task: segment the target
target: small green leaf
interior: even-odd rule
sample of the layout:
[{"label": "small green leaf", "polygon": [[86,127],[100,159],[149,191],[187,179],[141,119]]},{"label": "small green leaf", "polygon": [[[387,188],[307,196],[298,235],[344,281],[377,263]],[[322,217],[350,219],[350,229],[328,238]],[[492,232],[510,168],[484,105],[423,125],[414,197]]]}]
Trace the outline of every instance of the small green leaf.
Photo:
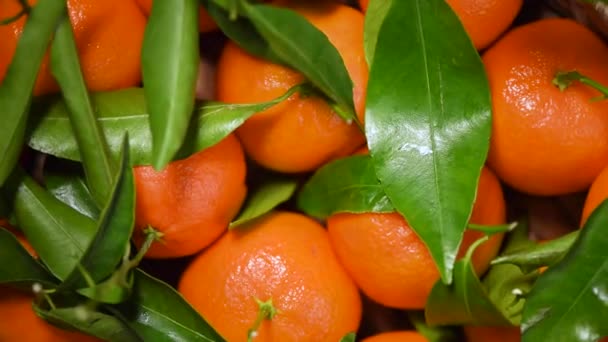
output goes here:
[{"label": "small green leaf", "polygon": [[0,186],[4,184],[17,162],[23,146],[29,108],[35,83],[41,63],[55,29],[65,11],[67,1],[61,0],[40,0],[30,12],[19,40],[12,60],[3,79],[0,83],[0,114],[2,121],[0,128],[0,173]]},{"label": "small green leaf", "polygon": [[329,163],[319,168],[303,187],[298,196],[297,207],[308,215],[321,219],[325,219],[335,213],[344,212],[356,213],[375,212],[394,212],[394,209],[377,178],[371,158],[365,155],[342,158]]},{"label": "small green leaf", "polygon": [[452,272],[463,234],[470,216],[480,174],[488,153],[491,124],[491,109],[489,89],[482,62],[458,18],[444,0],[411,0],[407,1],[392,1],[379,32],[367,88],[365,128],[368,144],[377,175],[388,197],[398,212],[402,214],[427,247],[440,272],[443,283],[451,284]]},{"label": "small green leaf", "polygon": [[417,331],[422,335],[430,342],[455,342],[460,341],[458,334],[454,331],[454,327],[446,326],[434,326],[432,327],[427,324],[425,320],[424,313],[419,311],[411,311],[407,313],[410,321]]},{"label": "small green leaf", "polygon": [[62,202],[46,191],[31,178],[25,174],[15,175],[15,180],[11,180],[17,187],[14,197],[14,211],[18,225],[24,233],[28,241],[34,248],[53,275],[60,279],[64,279],[75,268],[94,235],[96,230],[96,222]]},{"label": "small green leaf", "polygon": [[274,178],[274,179],[258,185],[256,189],[252,192],[244,206],[244,208],[237,218],[229,225],[229,229],[232,229],[257,218],[273,210],[275,207],[291,198],[297,187],[297,180],[288,178]]},{"label": "small green leaf", "polygon": [[174,157],[184,140],[190,120],[194,106],[197,73],[199,62],[198,11],[198,0],[176,0],[174,1],[154,1],[145,32],[142,50],[142,73],[146,100],[150,115],[150,126],[152,131],[153,149],[153,164],[156,170],[163,169]]},{"label": "small green leaf", "polygon": [[44,176],[45,187],[55,197],[87,217],[96,220],[99,216],[100,212],[89,191],[82,176],[78,172],[49,173],[47,172]]},{"label": "small green leaf", "polygon": [[34,309],[39,316],[53,324],[73,330],[77,330],[102,339],[106,341],[119,342],[145,342],[140,337],[117,318],[102,312],[93,310],[85,305],[78,305],[73,307],[49,309],[47,310],[35,304]]},{"label": "small green leaf", "polygon": [[385,17],[391,5],[392,0],[370,0],[365,16],[364,43],[364,47],[365,57],[368,65],[372,65],[378,34]]},{"label": "small green leaf", "polygon": [[80,67],[79,57],[71,24],[65,8],[65,14],[57,29],[51,48],[50,61],[52,74],[60,85],[68,109],[68,113],[79,148],[79,153],[83,161],[84,169],[88,185],[92,195],[98,205],[102,206],[108,198],[108,192],[111,188],[112,176],[115,169],[114,161],[111,157],[105,137],[95,118],[84,79]]},{"label": "small green leaf", "polygon": [[485,289],[476,275],[471,258],[474,251],[481,243],[488,239],[486,237],[477,241],[470,247],[465,256],[454,265],[454,282],[450,285],[437,281],[430,294],[425,307],[426,322],[430,325],[457,325],[468,324],[491,325],[510,325],[511,323],[499,310],[489,298]]},{"label": "small green leaf", "polygon": [[345,336],[341,338],[339,342],[355,342],[356,340],[356,333],[354,332],[352,332],[345,335]]},{"label": "small green leaf", "polygon": [[129,158],[128,137],[125,136],[124,140],[122,156],[119,167],[119,171],[113,184],[108,201],[99,219],[96,234],[79,261],[79,266],[74,268],[71,273],[62,284],[62,288],[80,288],[86,286],[91,281],[96,284],[113,273],[127,249],[133,229],[135,220],[135,197],[133,172],[129,164]]},{"label": "small green leaf", "polygon": [[530,272],[544,266],[551,266],[559,262],[572,246],[577,239],[580,231],[575,231],[561,237],[544,243],[532,245],[527,248],[514,251],[511,253],[501,255],[492,261],[492,265],[511,264],[521,267],[524,272]]},{"label": "small green leaf", "polygon": [[140,270],[136,270],[132,297],[126,302],[111,310],[116,315],[140,336],[145,341],[171,342],[178,341],[204,341],[223,342],[224,340],[173,288],[163,282],[148,275]]},{"label": "small green leaf", "polygon": [[53,278],[44,267],[37,262],[25,249],[13,234],[3,228],[0,228],[0,258],[3,262],[0,263],[0,283],[5,284],[31,285],[35,283],[48,284],[55,284],[57,280]]},{"label": "small green leaf", "polygon": [[524,309],[522,322],[523,342],[540,341],[589,342],[596,341],[601,337],[608,336],[608,268],[608,259],[605,254],[608,247],[608,236],[605,229],[608,224],[608,201],[604,201],[591,215],[573,246],[559,263],[550,268],[541,275],[529,295]]}]

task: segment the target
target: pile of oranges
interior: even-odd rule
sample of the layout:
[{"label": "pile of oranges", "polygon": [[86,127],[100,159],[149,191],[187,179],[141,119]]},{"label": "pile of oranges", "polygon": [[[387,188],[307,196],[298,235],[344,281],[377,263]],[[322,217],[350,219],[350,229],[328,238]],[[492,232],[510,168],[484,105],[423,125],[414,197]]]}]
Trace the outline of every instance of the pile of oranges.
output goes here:
[{"label": "pile of oranges", "polygon": [[[283,102],[251,117],[237,130],[212,147],[175,162],[159,172],[146,164],[134,167],[137,202],[135,244],[141,244],[144,229],[151,225],[163,234],[163,241],[153,245],[146,256],[150,259],[174,259],[186,265],[175,285],[182,295],[227,341],[338,341],[348,333],[361,331],[365,300],[396,310],[422,310],[439,274],[427,248],[399,213],[339,213],[320,223],[287,205],[233,230],[226,229],[242,207],[248,192],[248,171],[252,164],[275,172],[305,177],[327,163],[353,154],[365,147],[365,136],[358,127],[343,120],[321,96],[295,94]],[[608,193],[608,101],[590,101],[603,95],[599,91],[578,82],[557,85],[556,73],[576,71],[602,84],[608,84],[608,46],[593,31],[570,19],[548,18],[512,26],[522,7],[522,0],[447,0],[462,22],[484,64],[491,91],[493,121],[489,156],[481,175],[470,223],[489,225],[505,224],[508,219],[504,190],[535,196],[559,196],[588,191],[580,226]],[[152,0],[67,0],[86,84],[92,92],[141,86],[140,50]],[[362,43],[367,0],[351,6],[335,0],[289,0],[276,3],[299,13],[321,30],[338,50],[353,81],[353,99],[360,122],[364,121],[368,71]],[[230,103],[256,103],[272,100],[304,80],[303,74],[251,55],[229,40],[222,47],[215,67],[214,100]],[[37,318],[30,307],[31,296],[4,288],[0,294],[0,341],[84,341],[90,338],[61,331]],[[0,27],[0,81],[6,73],[27,16]],[[463,332],[468,341],[519,341],[518,328],[466,327]],[[482,277],[501,248],[504,235],[496,234],[477,249],[472,259],[477,274]],[[371,327],[363,342],[428,341],[423,335],[411,329],[381,333]],[[36,96],[59,92],[45,58],[34,91]],[[199,19],[201,38],[222,34],[202,7]],[[0,18],[13,16],[21,10],[18,0],[0,0]],[[484,234],[466,230],[459,255]]]}]

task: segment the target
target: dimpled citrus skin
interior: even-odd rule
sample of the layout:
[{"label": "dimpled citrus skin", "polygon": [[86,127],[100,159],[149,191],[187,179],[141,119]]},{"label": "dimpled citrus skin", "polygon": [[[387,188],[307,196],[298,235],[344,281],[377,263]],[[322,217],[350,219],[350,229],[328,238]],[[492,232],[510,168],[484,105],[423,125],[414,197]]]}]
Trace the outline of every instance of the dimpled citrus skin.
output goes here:
[{"label": "dimpled citrus skin", "polygon": [[415,331],[394,331],[392,332],[387,332],[368,337],[360,341],[362,342],[429,342],[424,336],[419,333]]},{"label": "dimpled citrus skin", "polygon": [[[331,216],[328,220],[328,230],[333,247],[340,260],[363,292],[374,301],[389,307],[408,309],[422,309],[433,286],[440,276],[427,248],[401,215],[394,213],[368,213],[362,214],[340,213]],[[505,223],[505,204],[501,187],[497,179],[489,169],[484,168],[481,174],[477,196],[471,219],[471,223],[493,225]],[[491,260],[498,252],[503,238],[503,234],[497,234],[479,247],[473,257],[473,264],[478,274],[484,273]],[[459,255],[462,256],[473,242],[483,236],[481,232],[466,230]]]},{"label": "dimpled citrus skin", "polygon": [[231,221],[238,212],[246,194],[245,178],[246,174],[246,166],[243,151],[237,138],[231,134],[216,145],[197,153],[185,159],[172,162],[161,172],[157,172],[150,166],[140,166],[134,168],[136,191],[136,225],[135,238],[140,244],[142,240],[142,230],[149,225],[163,233],[163,242],[153,244],[146,256],[152,258],[170,258],[194,254],[210,244],[224,232]]},{"label": "dimpled citrus skin", "polygon": [[[141,80],[141,71],[140,54],[146,22],[145,18],[133,0],[67,0],[68,10],[73,29],[82,71],[88,89],[92,91],[114,90],[138,85]],[[27,18],[24,16],[9,25],[0,25],[0,80],[2,80],[13,57],[20,36]],[[58,92],[59,88],[50,71],[48,52],[43,60],[34,90],[34,95],[39,95]],[[5,18],[18,13],[21,8],[17,0],[0,0],[0,18]],[[35,6],[38,0],[29,0],[30,5]]]},{"label": "dimpled citrus skin", "polygon": [[17,290],[4,286],[0,286],[0,328],[0,341],[13,342],[21,341],[28,342],[96,342],[101,340],[78,332],[62,330],[47,323],[36,315],[32,306],[33,300],[33,296]]},{"label": "dimpled citrus skin", "polygon": [[[350,154],[364,143],[364,136],[355,123],[349,124],[337,115],[323,99],[317,96],[302,96],[295,94],[287,100],[271,108],[248,119],[237,131],[247,154],[258,163],[268,168],[282,172],[301,172],[310,171],[333,159]],[[216,95],[218,100],[228,103],[254,103],[268,101],[280,96],[294,85],[304,82],[304,77],[293,70],[250,55],[230,41],[225,47],[218,62]],[[359,120],[363,119],[365,95],[368,73],[363,51],[363,25],[364,19],[362,13],[345,5],[329,2],[282,2],[280,6],[286,6],[298,12],[324,33],[335,46],[342,57],[354,84],[354,101]]]},{"label": "dimpled citrus skin", "polygon": [[274,319],[262,323],[255,341],[338,341],[346,334],[357,330],[361,316],[361,300],[358,290],[337,260],[332,250],[325,229],[315,221],[303,215],[290,212],[273,212],[244,227],[231,230],[201,254],[187,267],[177,287],[189,303],[206,318],[217,331],[229,341],[247,341],[247,331],[256,319],[258,308],[255,298],[264,301],[271,299],[278,312]]},{"label": "dimpled citrus skin", "polygon": [[557,71],[577,71],[603,84],[608,83],[608,47],[593,33],[583,26],[569,19],[553,18],[541,20],[513,29],[485,52],[483,59],[490,84],[493,107],[493,123],[488,164],[504,182],[523,192],[536,195],[558,195],[581,191],[588,187],[608,162],[608,101],[590,101],[601,93],[576,81],[563,92],[551,83]]}]

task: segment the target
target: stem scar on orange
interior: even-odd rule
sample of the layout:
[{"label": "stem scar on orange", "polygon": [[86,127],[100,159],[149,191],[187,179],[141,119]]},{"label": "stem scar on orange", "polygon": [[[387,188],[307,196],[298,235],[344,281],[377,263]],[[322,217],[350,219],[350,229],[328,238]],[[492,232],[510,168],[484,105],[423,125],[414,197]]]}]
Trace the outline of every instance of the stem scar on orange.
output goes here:
[{"label": "stem scar on orange", "polygon": [[[263,166],[281,172],[301,172],[312,171],[328,161],[351,153],[364,143],[364,135],[354,123],[350,124],[338,116],[326,101],[318,96],[296,94],[285,101],[248,119],[236,132],[241,141],[248,156]],[[289,88],[305,80],[302,75],[293,70],[250,55],[230,41],[223,50],[218,63],[216,78],[216,95],[218,100],[228,103],[254,103],[272,100],[286,92]],[[328,2],[316,2],[291,1],[281,2],[281,6],[289,7],[302,15],[326,35],[339,52],[354,83],[354,101],[359,119],[363,119],[365,95],[368,73],[363,51],[363,15],[357,10],[342,4]]]},{"label": "stem scar on orange", "polygon": [[[362,214],[341,213],[330,216],[327,223],[330,239],[338,257],[363,292],[374,301],[389,307],[404,309],[422,309],[433,286],[440,277],[436,266],[426,246],[409,226],[403,216],[397,213],[368,213]],[[479,182],[477,195],[470,222],[485,225],[496,225],[505,223],[506,217],[505,203],[500,183],[494,174],[487,168],[483,168]],[[473,255],[473,264],[477,273],[482,274],[499,251],[504,234],[495,234],[478,248]],[[459,256],[463,256],[471,244],[484,235],[481,231],[465,230]]]},{"label": "stem scar on orange", "polygon": [[576,81],[563,91],[552,83],[557,73],[575,70],[601,83],[608,83],[608,48],[601,39],[586,27],[570,19],[552,18],[541,20],[513,29],[484,53],[483,58],[490,85],[493,107],[493,123],[488,164],[504,182],[523,192],[536,195],[558,195],[581,191],[587,188],[608,163],[608,101],[591,101],[600,94],[597,90]]},{"label": "stem scar on orange", "polygon": [[[88,89],[92,91],[114,90],[138,85],[141,81],[140,62],[140,54],[146,22],[145,18],[133,0],[68,0],[67,3],[70,20],[73,28],[82,71]],[[12,59],[28,16],[23,17],[7,25],[0,25],[0,83],[3,78]],[[50,72],[49,57],[48,52],[43,59],[34,90],[34,95],[40,95],[57,92],[59,88]],[[6,18],[16,14],[22,9],[18,0],[0,0],[0,18]],[[34,7],[38,0],[29,0],[30,5]]]},{"label": "stem scar on orange", "polygon": [[136,192],[136,228],[133,239],[140,245],[144,239],[144,231],[148,226],[152,226],[163,234],[163,241],[152,245],[145,257],[152,258],[166,258],[179,257],[193,254],[208,246],[226,230],[228,225],[238,212],[246,195],[246,187],[245,183],[246,169],[245,157],[238,139],[232,133],[216,145],[196,153],[185,159],[172,162],[163,170],[158,172],[151,166],[139,166],[134,168]]},{"label": "stem scar on orange", "polygon": [[[288,212],[273,212],[238,229],[229,231],[209,248],[204,251],[187,267],[180,280],[178,288],[188,302],[207,319],[214,328],[229,341],[247,341],[249,327],[255,327],[255,341],[338,341],[348,333],[357,331],[361,317],[361,299],[357,288],[335,257],[326,233],[321,225],[304,215]],[[272,303],[274,308],[260,324],[257,318],[260,304]]]}]

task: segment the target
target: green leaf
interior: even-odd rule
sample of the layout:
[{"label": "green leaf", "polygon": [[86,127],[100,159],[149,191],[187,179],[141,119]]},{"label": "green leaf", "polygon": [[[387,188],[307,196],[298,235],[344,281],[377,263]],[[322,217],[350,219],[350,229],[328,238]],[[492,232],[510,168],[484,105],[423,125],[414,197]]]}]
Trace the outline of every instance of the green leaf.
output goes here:
[{"label": "green leaf", "polygon": [[62,284],[62,288],[79,288],[87,285],[91,286],[90,282],[97,283],[111,275],[116,269],[128,247],[135,221],[135,197],[133,172],[129,164],[129,158],[128,137],[125,136],[121,161],[119,166],[119,170],[112,187],[109,199],[99,219],[96,233],[92,241],[79,261],[79,266],[73,269],[71,273]]},{"label": "green leaf", "polygon": [[99,216],[100,212],[89,191],[82,176],[77,172],[65,173],[46,173],[44,176],[45,188],[55,197],[87,217],[96,220]]},{"label": "green leaf", "polygon": [[303,187],[298,196],[297,207],[308,215],[321,219],[325,219],[335,213],[344,212],[356,213],[375,212],[393,212],[394,209],[377,178],[372,161],[370,157],[361,155],[343,158],[329,163],[318,169]]},{"label": "green leaf", "polygon": [[[151,133],[142,88],[132,88],[117,91],[96,93],[92,95],[92,100],[97,113],[97,118],[109,143],[112,155],[118,156],[124,134],[129,132],[129,142],[132,165],[148,165],[152,163]],[[271,101],[254,104],[232,104],[208,103],[197,109],[193,118],[185,141],[176,157],[185,157],[214,145],[238,128],[247,118],[272,106],[282,102],[298,91],[307,90],[310,85],[302,84],[291,88],[283,95]],[[33,107],[38,116],[31,121],[31,132],[28,144],[34,149],[61,158],[77,161],[81,160],[78,151],[78,145],[74,137],[64,103],[57,98],[46,98]]]},{"label": "green leaf", "polygon": [[500,311],[488,297],[486,290],[476,275],[471,258],[474,251],[481,243],[487,240],[487,236],[472,244],[465,256],[454,265],[454,280],[451,286],[437,280],[430,294],[425,307],[426,322],[431,325],[457,325],[468,324],[491,325],[510,325],[511,323]]},{"label": "green leaf", "polygon": [[81,71],[78,53],[71,24],[65,8],[65,14],[57,29],[51,48],[50,61],[52,73],[62,89],[62,94],[66,102],[69,117],[78,145],[80,155],[82,159],[87,182],[92,195],[98,205],[102,206],[108,197],[108,192],[111,187],[112,178],[115,168],[114,161],[111,157],[105,137],[95,118],[84,79]]},{"label": "green leaf", "polygon": [[4,184],[17,162],[23,145],[29,106],[31,101],[32,93],[42,60],[55,28],[65,11],[66,1],[62,0],[40,0],[30,12],[19,40],[12,60],[3,79],[0,83],[0,111],[2,118],[2,123],[0,127],[0,168],[0,186]]},{"label": "green leaf", "polygon": [[432,327],[427,324],[425,320],[424,313],[419,311],[409,311],[408,316],[412,324],[418,332],[426,338],[430,342],[455,342],[460,341],[458,334],[454,331],[454,327],[444,326],[436,326]]},{"label": "green leaf", "polygon": [[518,266],[525,272],[530,272],[544,266],[551,266],[559,262],[572,246],[578,237],[580,231],[574,231],[559,238],[543,243],[530,246],[526,248],[514,251],[511,253],[501,255],[492,261],[492,265],[511,264]]},{"label": "green leaf", "polygon": [[392,0],[370,0],[365,16],[364,37],[364,47],[365,57],[368,65],[372,65],[378,34],[385,17],[392,3]]},{"label": "green leaf", "polygon": [[132,297],[125,303],[112,310],[114,314],[118,316],[145,341],[171,342],[178,341],[211,341],[220,342],[224,340],[173,288],[163,282],[148,275],[140,270],[135,271],[134,291]]},{"label": "green leaf", "polygon": [[77,330],[102,339],[106,341],[119,342],[144,342],[140,337],[117,318],[102,312],[92,310],[84,305],[80,305],[72,307],[49,309],[47,310],[34,304],[34,309],[39,316],[53,324],[73,330]]},{"label": "green leaf", "polygon": [[12,233],[3,228],[0,228],[0,258],[3,262],[0,263],[0,283],[19,284],[25,284],[30,285],[36,283],[49,284],[53,284],[57,281],[33,258]]},{"label": "green leaf", "polygon": [[96,229],[95,221],[77,211],[54,197],[28,176],[23,174],[17,176],[18,178],[11,181],[18,185],[14,199],[14,210],[18,225],[24,233],[28,241],[34,248],[53,275],[60,279],[65,279],[71,271],[75,268],[84,252],[94,236]]},{"label": "green leaf", "polygon": [[146,28],[142,50],[142,73],[146,100],[150,115],[150,126],[152,130],[153,152],[153,164],[156,170],[163,169],[174,157],[184,140],[194,105],[197,74],[199,62],[198,9],[198,0],[176,0],[174,1],[154,1]]},{"label": "green leaf", "polygon": [[608,259],[605,254],[608,247],[608,236],[605,231],[608,221],[608,201],[604,201],[591,215],[573,246],[559,263],[550,268],[541,275],[529,295],[524,309],[522,322],[523,342],[544,340],[557,342],[564,341],[596,341],[601,337],[608,336],[608,268]]},{"label": "green leaf", "polygon": [[387,195],[399,213],[403,215],[428,248],[440,272],[442,281],[450,284],[456,257],[465,227],[470,216],[480,174],[487,155],[491,125],[491,108],[488,84],[480,58],[457,17],[444,0],[412,0],[408,1],[393,1],[379,32],[368,84],[366,106],[366,134],[377,175]]},{"label": "green leaf", "polygon": [[355,342],[356,340],[356,333],[352,332],[345,335],[345,336],[341,338],[339,342]]},{"label": "green leaf", "polygon": [[236,219],[229,225],[229,229],[232,229],[251,221],[273,210],[275,207],[291,198],[295,191],[298,183],[296,179],[286,178],[275,178],[273,179],[258,185],[257,187],[248,198],[244,206],[244,208]]}]

